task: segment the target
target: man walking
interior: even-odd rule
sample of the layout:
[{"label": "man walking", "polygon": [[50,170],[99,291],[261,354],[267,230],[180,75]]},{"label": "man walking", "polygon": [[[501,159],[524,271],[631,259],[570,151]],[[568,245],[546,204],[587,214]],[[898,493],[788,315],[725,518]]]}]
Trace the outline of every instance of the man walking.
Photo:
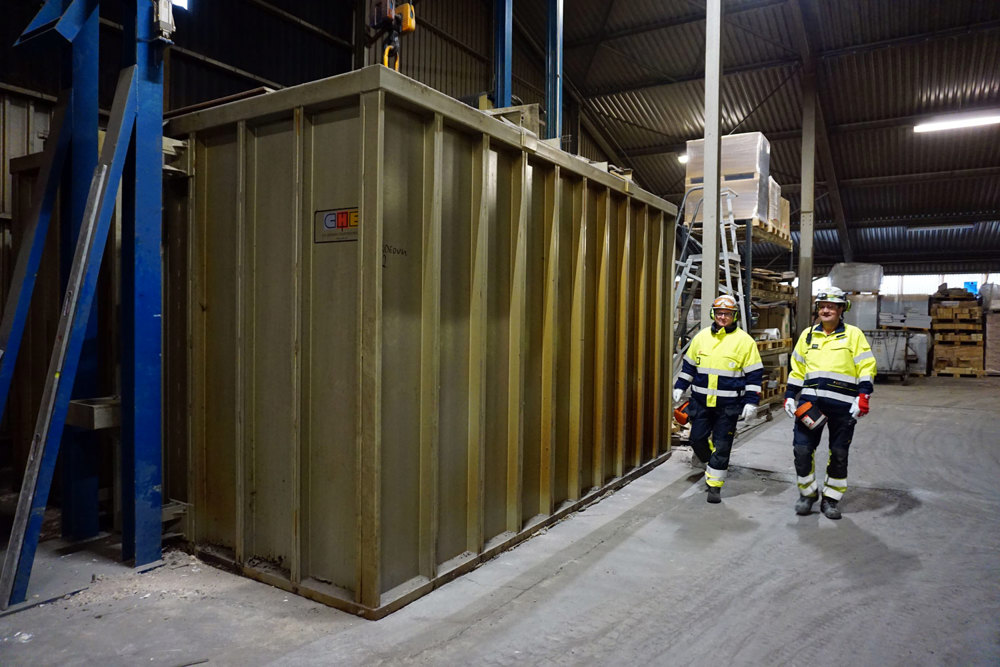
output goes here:
[{"label": "man walking", "polygon": [[838,505],[846,490],[849,449],[857,420],[868,413],[870,396],[876,371],[876,362],[869,343],[861,330],[843,322],[843,313],[851,306],[842,289],[832,287],[822,291],[816,296],[814,314],[820,322],[802,332],[793,352],[784,405],[785,412],[795,420],[793,442],[794,461],[800,495],[794,508],[798,515],[808,515],[819,494],[814,467],[814,453],[820,442],[824,424],[810,428],[800,419],[796,419],[796,394],[802,392],[797,405],[809,402],[826,417],[825,425],[829,431],[830,456],[822,493],[821,512],[830,519],[841,519],[841,511]]},{"label": "man walking", "polygon": [[692,393],[688,410],[691,427],[690,440],[693,452],[701,462],[707,462],[706,478],[708,503],[720,503],[737,421],[754,417],[760,398],[763,367],[756,343],[747,333],[737,327],[738,312],[736,300],[730,295],[720,295],[713,303],[711,311],[713,323],[696,334],[683,360],[683,367],[674,385],[673,398],[676,405],[689,385]]}]

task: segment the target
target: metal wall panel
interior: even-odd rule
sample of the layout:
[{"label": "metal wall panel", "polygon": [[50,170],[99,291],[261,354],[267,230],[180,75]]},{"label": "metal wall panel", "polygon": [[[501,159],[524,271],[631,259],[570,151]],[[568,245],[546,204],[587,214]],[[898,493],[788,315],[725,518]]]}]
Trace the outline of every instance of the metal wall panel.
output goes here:
[{"label": "metal wall panel", "polygon": [[17,94],[0,91],[0,217],[11,218],[13,210],[12,180],[9,161],[14,158],[42,151],[44,147],[44,139],[48,134],[50,112],[50,105]]},{"label": "metal wall panel", "polygon": [[[190,375],[194,542],[203,550],[223,555],[251,576],[372,618],[387,614],[662,461],[669,444],[665,363],[670,327],[666,325],[675,207],[620,179],[386,68],[373,68],[172,119],[167,132],[190,137],[196,147],[190,199],[192,269]],[[332,232],[321,224],[327,211],[358,212],[355,233]]]}]

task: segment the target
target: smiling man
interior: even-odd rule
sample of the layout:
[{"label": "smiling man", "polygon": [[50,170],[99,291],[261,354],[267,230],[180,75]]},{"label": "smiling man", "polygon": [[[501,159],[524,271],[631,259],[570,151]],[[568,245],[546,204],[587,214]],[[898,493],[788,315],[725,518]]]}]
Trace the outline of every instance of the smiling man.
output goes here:
[{"label": "smiling man", "polygon": [[[841,519],[839,502],[846,490],[849,449],[857,420],[868,413],[870,396],[876,371],[876,362],[869,343],[861,330],[843,322],[843,314],[851,305],[840,288],[832,287],[821,291],[816,295],[814,315],[820,322],[803,331],[793,352],[784,405],[786,413],[795,420],[793,440],[794,461],[800,495],[795,507],[797,515],[808,515],[818,496],[818,486],[815,475],[814,456],[824,428],[823,424],[810,429],[801,419],[795,419],[797,406],[810,401],[827,419],[825,425],[829,432],[830,459],[822,492],[821,512],[830,519]],[[797,405],[795,397],[801,392]]]},{"label": "smiling man", "polygon": [[690,441],[693,452],[702,463],[707,463],[706,479],[709,503],[721,503],[721,490],[725,479],[737,421],[755,416],[760,397],[763,368],[756,343],[747,333],[737,327],[738,310],[736,300],[730,295],[722,295],[715,299],[711,312],[713,323],[696,334],[683,360],[683,367],[674,385],[673,400],[677,405],[687,387],[691,387],[691,399],[688,410],[691,427]]}]

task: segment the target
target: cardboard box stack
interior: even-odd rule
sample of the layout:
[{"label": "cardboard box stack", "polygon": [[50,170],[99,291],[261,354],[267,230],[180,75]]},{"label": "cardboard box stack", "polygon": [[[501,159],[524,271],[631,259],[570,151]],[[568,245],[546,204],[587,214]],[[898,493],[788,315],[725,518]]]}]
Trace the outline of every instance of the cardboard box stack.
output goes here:
[{"label": "cardboard box stack", "polygon": [[984,334],[982,309],[972,294],[963,289],[948,289],[946,285],[942,285],[932,298],[931,313],[934,340],[933,353],[933,375],[964,376],[982,377],[985,373],[984,364]]},{"label": "cardboard box stack", "polygon": [[[732,200],[734,220],[758,219],[766,222],[768,213],[770,145],[764,135],[758,132],[728,135],[722,138],[720,167],[723,187],[733,190],[737,196]],[[704,184],[704,139],[687,141],[688,162],[686,166],[685,188]],[[697,206],[703,196],[702,190],[690,193],[685,209],[685,223],[702,223],[702,207]],[[725,212],[725,197],[722,201]],[[693,215],[698,208],[698,217]]]}]

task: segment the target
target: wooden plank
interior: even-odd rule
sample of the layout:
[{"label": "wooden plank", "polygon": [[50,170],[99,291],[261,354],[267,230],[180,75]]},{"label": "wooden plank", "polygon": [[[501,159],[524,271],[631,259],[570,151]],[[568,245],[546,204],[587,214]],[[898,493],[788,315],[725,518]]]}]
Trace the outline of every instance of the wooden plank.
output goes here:
[{"label": "wooden plank", "polygon": [[361,94],[361,167],[358,174],[360,191],[359,232],[360,272],[359,288],[360,393],[358,422],[358,532],[358,602],[368,607],[378,607],[380,603],[381,525],[380,485],[381,481],[382,359],[382,262],[384,199],[383,187],[385,128],[385,93],[379,90]]},{"label": "wooden plank", "polygon": [[544,203],[544,234],[548,244],[543,287],[542,360],[541,381],[541,416],[539,486],[539,502],[538,513],[548,515],[553,512],[554,504],[556,434],[557,376],[557,348],[560,335],[558,317],[558,307],[560,244],[559,228],[561,188],[560,166],[556,166],[545,176]]},{"label": "wooden plank", "polygon": [[484,544],[485,502],[486,383],[487,335],[487,290],[489,267],[489,215],[486,195],[490,176],[489,169],[490,144],[488,135],[484,134],[473,157],[471,222],[473,226],[471,236],[471,289],[470,312],[468,440],[467,508],[466,542],[468,550],[474,553],[482,552]]},{"label": "wooden plank", "polygon": [[437,561],[436,552],[438,525],[438,467],[441,361],[440,357],[441,337],[442,189],[443,118],[439,113],[425,127],[424,145],[423,201],[422,220],[423,233],[422,246],[420,404],[419,486],[420,490],[418,564],[419,575],[429,578],[435,577]]}]

